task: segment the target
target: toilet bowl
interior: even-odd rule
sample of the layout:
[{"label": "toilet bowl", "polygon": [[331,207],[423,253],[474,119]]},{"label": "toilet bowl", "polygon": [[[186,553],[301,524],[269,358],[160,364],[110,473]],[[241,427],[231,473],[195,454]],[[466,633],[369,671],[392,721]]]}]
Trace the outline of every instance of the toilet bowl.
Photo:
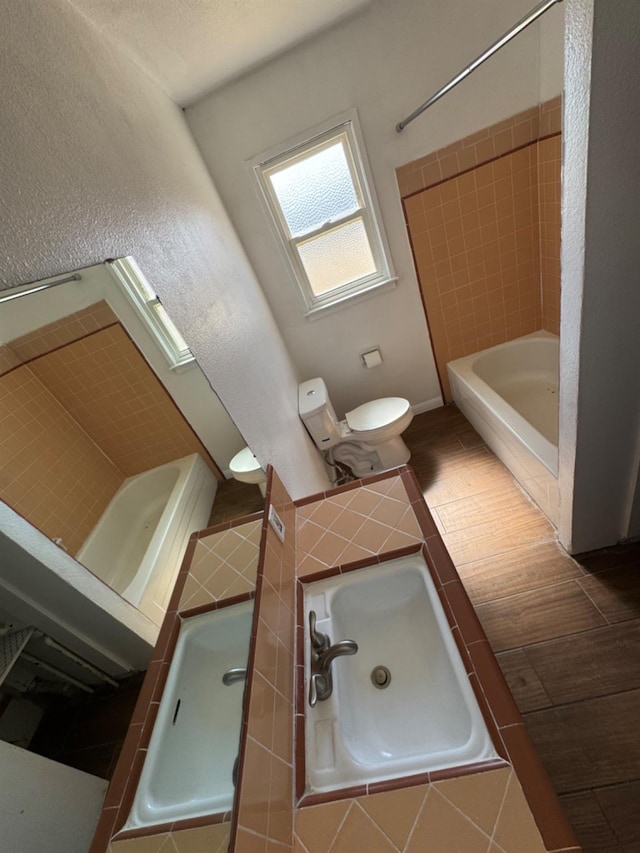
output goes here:
[{"label": "toilet bowl", "polygon": [[315,444],[322,451],[331,450],[331,459],[347,464],[358,478],[405,464],[410,459],[410,452],[400,435],[411,423],[413,415],[409,402],[405,398],[393,397],[376,399],[347,412],[344,420],[339,421],[329,398],[323,378],[316,378],[302,383],[299,387],[299,414]]},{"label": "toilet bowl", "polygon": [[229,469],[234,479],[246,483],[258,485],[262,495],[266,496],[266,490],[267,478],[265,473],[260,464],[249,447],[245,447],[232,458],[229,464]]}]

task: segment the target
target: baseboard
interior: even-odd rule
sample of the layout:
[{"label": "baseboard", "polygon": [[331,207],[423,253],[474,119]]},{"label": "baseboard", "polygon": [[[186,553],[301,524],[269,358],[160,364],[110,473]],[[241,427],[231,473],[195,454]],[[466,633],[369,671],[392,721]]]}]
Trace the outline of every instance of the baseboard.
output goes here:
[{"label": "baseboard", "polygon": [[412,410],[415,415],[444,406],[443,399],[439,396],[417,404],[412,405]]}]

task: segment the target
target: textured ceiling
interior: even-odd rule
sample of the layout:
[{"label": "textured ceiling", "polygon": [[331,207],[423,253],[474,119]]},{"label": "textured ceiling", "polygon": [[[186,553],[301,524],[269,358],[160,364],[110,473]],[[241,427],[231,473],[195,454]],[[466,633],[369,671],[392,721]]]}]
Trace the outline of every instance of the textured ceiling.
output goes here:
[{"label": "textured ceiling", "polygon": [[135,62],[178,104],[187,105],[214,88],[324,29],[368,4],[372,0],[67,0],[83,15],[92,22],[102,35],[128,52]]}]

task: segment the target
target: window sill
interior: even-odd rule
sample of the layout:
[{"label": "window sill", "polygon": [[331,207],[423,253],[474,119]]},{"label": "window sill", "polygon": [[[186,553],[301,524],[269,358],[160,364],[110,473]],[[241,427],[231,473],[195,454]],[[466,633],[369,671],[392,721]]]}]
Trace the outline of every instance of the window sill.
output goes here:
[{"label": "window sill", "polygon": [[392,277],[355,293],[349,294],[314,307],[303,313],[306,320],[311,322],[333,313],[361,302],[379,294],[395,289],[398,281],[398,277]]}]

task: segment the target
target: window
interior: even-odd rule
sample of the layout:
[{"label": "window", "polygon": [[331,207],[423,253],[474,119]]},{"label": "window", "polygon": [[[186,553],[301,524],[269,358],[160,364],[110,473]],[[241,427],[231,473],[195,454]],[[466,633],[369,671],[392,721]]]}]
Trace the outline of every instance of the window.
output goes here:
[{"label": "window", "polygon": [[301,292],[308,314],[393,281],[383,236],[376,217],[377,212],[372,192],[368,185],[355,114],[352,113],[340,123],[299,144],[288,146],[267,158],[258,158],[253,167],[276,230]]},{"label": "window", "polygon": [[127,257],[108,262],[107,267],[111,270],[122,289],[133,305],[172,369],[178,368],[195,362],[194,357],[180,333],[162,305],[158,296],[155,294],[132,257]]}]

